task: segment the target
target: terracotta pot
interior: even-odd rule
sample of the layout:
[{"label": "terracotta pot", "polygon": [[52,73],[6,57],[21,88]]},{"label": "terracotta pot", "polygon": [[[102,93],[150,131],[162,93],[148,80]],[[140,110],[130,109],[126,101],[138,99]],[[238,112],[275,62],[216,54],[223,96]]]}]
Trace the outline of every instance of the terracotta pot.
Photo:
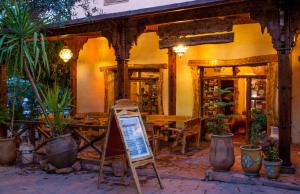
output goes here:
[{"label": "terracotta pot", "polygon": [[65,168],[71,166],[75,163],[77,155],[77,145],[71,134],[68,134],[54,138],[47,142],[46,147],[45,145],[46,151],[46,155],[49,163],[53,165],[57,168]]},{"label": "terracotta pot", "polygon": [[16,151],[16,142],[14,137],[12,138],[0,138],[0,165],[10,165],[14,163],[16,159],[17,156]]},{"label": "terracotta pot", "polygon": [[212,135],[211,138],[210,157],[209,157],[211,165],[215,171],[228,171],[233,165],[235,161],[234,150],[234,149],[232,141],[233,134],[230,134],[226,135]]},{"label": "terracotta pot", "polygon": [[6,137],[7,135],[7,126],[6,125],[0,124],[0,138]]},{"label": "terracotta pot", "polygon": [[262,165],[262,148],[261,146],[251,145],[244,145],[240,147],[241,151],[241,165],[244,171],[247,176],[254,176],[254,177],[258,176]]},{"label": "terracotta pot", "polygon": [[264,164],[265,171],[267,178],[272,179],[277,179],[279,177],[280,173],[281,165],[282,165],[282,161],[283,160],[279,159],[276,161],[271,161],[263,160],[263,164]]}]

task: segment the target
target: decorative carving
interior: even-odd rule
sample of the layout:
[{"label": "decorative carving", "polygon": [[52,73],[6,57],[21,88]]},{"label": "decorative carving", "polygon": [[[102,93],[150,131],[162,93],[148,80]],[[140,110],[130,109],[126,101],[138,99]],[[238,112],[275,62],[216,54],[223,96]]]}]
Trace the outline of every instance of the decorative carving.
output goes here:
[{"label": "decorative carving", "polygon": [[258,6],[262,2],[258,1],[252,1],[252,5],[251,18],[257,21],[261,24],[262,34],[266,28],[268,32],[272,37],[273,47],[277,50],[283,51],[284,50],[290,52],[295,45],[296,40],[299,32],[300,20],[300,14],[298,10],[300,3],[299,1],[282,1],[268,0],[263,2],[265,6]]},{"label": "decorative carving", "polygon": [[117,74],[118,84],[118,88],[117,93],[118,99],[127,98],[129,97],[129,92],[128,71],[128,67],[127,63],[129,59],[130,55],[130,50],[133,45],[133,43],[137,43],[137,39],[141,33],[143,33],[145,29],[145,25],[138,23],[131,22],[129,26],[129,21],[124,19],[116,22],[107,22],[107,28],[104,28],[101,33],[108,39],[110,47],[112,45],[115,51],[116,59],[118,65]]},{"label": "decorative carving", "polygon": [[164,39],[159,41],[159,45],[160,49],[168,48],[173,47],[179,44],[183,44],[188,46],[192,46],[206,44],[213,44],[228,43],[233,42],[234,38],[234,33],[226,33],[224,34],[209,35],[203,36],[188,37],[180,38]]},{"label": "decorative carving", "polygon": [[113,47],[115,49],[116,59],[128,60],[130,56],[130,50],[134,43],[137,44],[137,40],[140,35],[145,31],[146,27],[141,23],[133,23],[129,24],[127,20],[120,20],[122,21],[114,22],[107,22],[105,26],[106,26],[101,32],[102,35],[108,39],[109,43],[109,45]]},{"label": "decorative carving", "polygon": [[204,34],[208,33],[221,32],[228,31],[226,32],[232,31],[232,27],[233,25],[231,20],[225,19],[211,18],[213,19],[200,20],[185,22],[173,23],[165,25],[162,25],[158,27],[158,31],[157,33],[161,39],[166,39],[174,37],[178,37],[182,36],[193,35]]},{"label": "decorative carving", "polygon": [[266,55],[256,56],[238,59],[218,60],[217,59],[217,64],[211,65],[212,61],[210,60],[189,60],[188,63],[189,66],[196,66],[208,68],[223,67],[229,67],[248,66],[255,66],[264,65],[267,63],[277,62],[278,60],[278,56],[275,54],[271,54],[273,55]]}]

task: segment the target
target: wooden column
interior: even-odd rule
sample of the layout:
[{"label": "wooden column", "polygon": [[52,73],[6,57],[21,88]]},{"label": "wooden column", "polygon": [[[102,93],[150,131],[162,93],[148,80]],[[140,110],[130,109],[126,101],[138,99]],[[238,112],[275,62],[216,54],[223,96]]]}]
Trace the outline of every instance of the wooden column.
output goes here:
[{"label": "wooden column", "polygon": [[300,24],[300,15],[297,9],[300,5],[300,1],[285,1],[281,0],[274,3],[274,1],[267,1],[272,4],[261,6],[255,6],[254,10],[251,14],[252,19],[258,20],[260,22],[262,29],[268,28],[268,31],[272,37],[273,47],[277,50],[278,60],[278,111],[279,118],[278,122],[279,132],[279,157],[283,160],[284,172],[292,172],[291,163],[291,145],[292,141],[291,136],[291,130],[292,122],[291,118],[292,110],[292,78],[291,53],[292,49],[295,45],[295,42]]},{"label": "wooden column", "polygon": [[291,136],[291,128],[292,120],[291,122],[292,102],[292,76],[291,57],[290,50],[282,50],[278,52],[279,61],[278,66],[278,86],[279,92],[278,90],[279,118],[279,150],[280,158],[283,159],[283,165],[290,166],[291,164],[291,157],[290,150],[292,141]]},{"label": "wooden column", "polygon": [[117,97],[119,99],[125,99],[129,98],[129,89],[128,72],[128,59],[118,58],[117,59],[117,82],[118,80],[117,89],[118,94]]},{"label": "wooden column", "polygon": [[7,87],[6,82],[7,80],[6,65],[2,64],[1,66],[0,64],[0,107],[1,105],[4,109],[6,107],[7,99]]},{"label": "wooden column", "polygon": [[72,108],[71,115],[75,115],[77,112],[77,62],[79,55],[80,50],[82,49],[84,44],[87,42],[88,38],[78,38],[74,39],[69,39],[64,41],[65,43],[73,53],[73,56],[69,63],[70,63],[70,84],[72,92],[72,100],[71,105],[72,103]]},{"label": "wooden column", "polygon": [[168,73],[169,97],[169,105],[168,103],[169,109],[169,115],[176,115],[176,53],[171,49],[173,48],[169,48],[168,51]]},{"label": "wooden column", "polygon": [[249,134],[250,130],[249,132],[250,127],[251,115],[251,78],[247,78],[246,81],[246,141],[248,142],[250,141],[249,136],[250,138]]}]

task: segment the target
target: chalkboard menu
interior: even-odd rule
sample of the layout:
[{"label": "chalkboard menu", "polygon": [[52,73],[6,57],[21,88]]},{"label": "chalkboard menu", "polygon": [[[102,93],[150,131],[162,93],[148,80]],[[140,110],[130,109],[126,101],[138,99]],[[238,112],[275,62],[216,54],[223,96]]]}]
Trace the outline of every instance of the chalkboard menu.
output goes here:
[{"label": "chalkboard menu", "polygon": [[109,125],[107,130],[102,152],[99,170],[98,183],[98,188],[104,177],[103,172],[105,160],[106,157],[110,157],[110,161],[113,156],[120,157],[120,155],[125,154],[129,166],[132,172],[137,189],[138,193],[143,194],[142,193],[136,170],[136,168],[144,166],[151,163],[161,188],[163,190],[163,185],[159,176],[158,171],[155,160],[148,142],[147,135],[145,129],[138,106],[133,102],[127,99],[121,99],[116,102],[115,106],[113,106],[110,112],[109,121]]},{"label": "chalkboard menu", "polygon": [[148,147],[146,141],[145,135],[143,131],[139,117],[140,116],[132,116],[130,117],[120,117],[120,120],[121,128],[123,132],[125,141],[128,147],[130,156],[133,160],[136,159],[151,155]]}]

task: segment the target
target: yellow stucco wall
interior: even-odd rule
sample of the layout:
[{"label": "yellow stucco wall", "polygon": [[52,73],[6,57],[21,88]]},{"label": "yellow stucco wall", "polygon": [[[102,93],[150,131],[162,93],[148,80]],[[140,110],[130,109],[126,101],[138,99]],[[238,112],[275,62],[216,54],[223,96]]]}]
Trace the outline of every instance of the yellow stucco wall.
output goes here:
[{"label": "yellow stucco wall", "polygon": [[104,82],[103,73],[98,69],[102,66],[108,66],[116,64],[114,50],[108,46],[108,41],[104,38],[92,38],[94,39],[89,39],[87,43],[83,47],[83,48],[80,52],[77,64],[77,92],[78,90],[77,99],[77,112],[104,112]]},{"label": "yellow stucco wall", "polygon": [[[276,53],[272,46],[270,35],[266,33],[262,34],[260,28],[260,24],[249,24],[245,25],[238,25],[234,26],[235,38],[233,43],[214,45],[203,45],[190,47],[185,55],[177,59],[177,115],[192,115],[193,99],[192,81],[190,69],[188,65],[188,60],[192,60],[203,59],[207,60],[224,59],[234,59]],[[93,111],[102,112],[104,107],[104,98],[103,75],[99,70],[99,66],[112,65],[116,64],[113,49],[108,47],[107,39],[103,38],[90,39],[84,46],[80,54],[78,64],[78,112],[89,112]],[[129,63],[168,63],[167,49],[160,50],[158,43],[159,39],[156,33],[144,33],[139,37],[137,46],[133,46]],[[300,64],[298,60],[300,53],[300,41],[298,41],[293,53],[293,118],[292,137],[294,143],[300,143],[300,119],[298,119],[300,112],[300,90],[297,84],[300,79]],[[168,74],[166,69],[164,72],[164,92],[163,96],[165,113],[167,114],[168,104]],[[241,92],[243,90],[241,82],[239,87]],[[242,112],[243,105],[238,109]],[[240,101],[243,99],[242,95],[239,100]]]},{"label": "yellow stucco wall", "polygon": [[[159,38],[156,33],[152,32],[150,33],[145,33],[141,35],[138,39],[137,45],[134,45],[131,50],[129,63],[134,64],[147,64],[168,63],[168,50],[166,49],[159,49]],[[168,114],[168,71],[164,69],[163,76],[163,104],[164,114]]]},{"label": "yellow stucco wall", "polygon": [[194,60],[201,59],[206,60],[229,59],[235,59],[249,57],[253,56],[270,54],[274,54],[277,52],[273,49],[270,35],[266,33],[262,34],[260,28],[260,24],[248,24],[246,25],[236,25],[232,28],[235,34],[234,42],[226,44],[218,44],[204,45],[189,47],[188,52],[181,57],[177,59],[177,114],[184,115],[191,115],[192,113],[193,100],[192,89],[192,82],[190,74],[190,69],[188,66],[188,60]]}]

